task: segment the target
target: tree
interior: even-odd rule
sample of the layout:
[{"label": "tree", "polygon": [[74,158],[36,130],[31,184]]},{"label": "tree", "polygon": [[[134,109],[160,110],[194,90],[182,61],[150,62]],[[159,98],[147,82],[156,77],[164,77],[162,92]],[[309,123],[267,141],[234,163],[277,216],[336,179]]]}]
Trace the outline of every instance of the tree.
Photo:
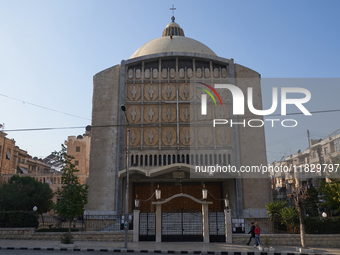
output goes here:
[{"label": "tree", "polygon": [[309,187],[307,193],[307,197],[305,201],[304,200],[303,205],[306,210],[306,214],[310,215],[308,216],[311,217],[316,217],[319,215],[318,212],[318,207],[319,199],[318,197],[319,193],[317,189],[313,187]]},{"label": "tree", "polygon": [[60,162],[63,163],[62,173],[62,187],[57,189],[56,194],[62,198],[60,199],[54,208],[57,214],[61,217],[69,221],[68,243],[71,243],[71,224],[75,217],[83,214],[84,210],[84,207],[87,203],[88,185],[80,184],[79,179],[74,173],[79,172],[76,168],[72,161],[74,157],[67,155],[66,148],[63,144],[61,151],[54,153]]},{"label": "tree", "polygon": [[273,222],[274,226],[274,228],[279,229],[279,227],[282,221],[281,212],[281,210],[287,206],[287,201],[275,201],[270,203],[265,206],[267,210],[267,215],[268,215],[270,220]]},{"label": "tree", "polygon": [[325,195],[325,205],[331,210],[335,210],[335,213],[339,213],[340,211],[340,183],[339,179],[331,179],[330,178],[331,182],[327,183],[324,181],[322,181],[320,188],[320,192]]},{"label": "tree", "polygon": [[289,207],[282,208],[280,211],[281,217],[282,218],[281,222],[287,225],[287,229],[289,226],[293,231],[294,234],[299,225],[299,216],[297,208],[289,206]]},{"label": "tree", "polygon": [[293,198],[295,205],[298,211],[299,220],[300,226],[300,232],[301,244],[304,249],[305,247],[305,239],[304,241],[305,234],[304,215],[303,204],[306,199],[308,196],[307,191],[308,193],[308,191],[307,187],[303,187],[297,186],[296,187],[295,180],[292,185],[292,194],[288,195],[291,196]]},{"label": "tree", "polygon": [[41,214],[46,212],[50,210],[53,206],[52,197],[53,199],[53,192],[48,183],[42,183],[36,180],[35,178],[27,176],[23,176],[13,175],[7,183],[3,184],[0,188],[0,210],[7,211],[32,211],[34,206],[37,206],[37,213]]}]

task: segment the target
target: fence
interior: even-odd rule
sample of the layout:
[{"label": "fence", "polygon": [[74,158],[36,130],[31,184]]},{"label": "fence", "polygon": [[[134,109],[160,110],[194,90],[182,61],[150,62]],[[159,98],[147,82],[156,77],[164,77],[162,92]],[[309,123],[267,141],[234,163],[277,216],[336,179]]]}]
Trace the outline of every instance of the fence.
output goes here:
[{"label": "fence", "polygon": [[[81,215],[76,217],[72,220],[71,225],[72,231],[115,231],[124,230],[124,219],[125,215]],[[39,223],[38,230],[42,231],[46,230],[55,231],[61,231],[66,228],[69,228],[69,221],[55,215],[39,215]],[[133,216],[129,214],[128,218],[129,226],[129,230],[133,230]]]}]

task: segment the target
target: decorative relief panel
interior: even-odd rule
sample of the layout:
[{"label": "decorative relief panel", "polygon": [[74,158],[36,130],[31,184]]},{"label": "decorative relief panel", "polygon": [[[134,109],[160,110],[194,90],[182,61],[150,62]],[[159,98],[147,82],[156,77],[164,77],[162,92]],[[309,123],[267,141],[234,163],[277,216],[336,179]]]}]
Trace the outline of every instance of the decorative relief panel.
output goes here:
[{"label": "decorative relief panel", "polygon": [[141,77],[141,73],[142,73],[140,69],[136,69],[136,74],[135,72],[136,79],[140,79]]},{"label": "decorative relief panel", "polygon": [[193,120],[194,118],[194,107],[189,104],[181,104],[179,107],[179,117],[181,122],[188,122]]},{"label": "decorative relief panel", "polygon": [[156,128],[145,128],[144,131],[144,137],[143,142],[144,140],[144,145],[149,146],[154,146],[158,145],[159,137],[158,133],[158,129]]},{"label": "decorative relief panel", "polygon": [[179,87],[179,96],[180,100],[186,101],[184,100],[190,100],[192,98],[192,94],[193,94],[189,85],[187,84],[180,84]]},{"label": "decorative relief panel", "polygon": [[175,105],[165,104],[167,105],[162,105],[162,121],[165,122],[175,122],[177,118],[176,113],[176,107]]},{"label": "decorative relief panel", "polygon": [[176,76],[176,70],[173,68],[171,68],[170,71],[170,78],[174,79]]},{"label": "decorative relief panel", "polygon": [[130,131],[130,146],[136,146],[140,145],[140,130],[136,128],[131,128]]},{"label": "decorative relief panel", "polygon": [[[227,99],[229,95],[229,90],[227,89],[216,89],[216,90],[220,97],[223,103],[223,100]],[[229,84],[229,80],[223,80],[222,83],[227,84]]]},{"label": "decorative relief panel", "polygon": [[220,77],[219,70],[218,68],[214,68],[213,73],[214,71],[214,78],[216,78]]},{"label": "decorative relief panel", "polygon": [[166,101],[171,101],[176,99],[176,88],[175,84],[169,83],[171,84],[162,84],[162,99]]},{"label": "decorative relief panel", "polygon": [[133,77],[133,69],[129,69],[128,72],[128,79],[132,79]]},{"label": "decorative relief panel", "polygon": [[147,79],[151,78],[150,77],[150,69],[145,69],[144,73],[144,77]]},{"label": "decorative relief panel", "polygon": [[158,78],[158,69],[153,69],[152,73],[153,71],[153,78],[156,79]]},{"label": "decorative relief panel", "polygon": [[192,68],[188,68],[187,71],[187,76],[188,78],[192,78],[193,76],[193,72]]},{"label": "decorative relief panel", "polygon": [[217,129],[216,136],[216,140],[219,145],[228,145],[230,143],[231,139],[231,137],[230,128],[225,127],[221,127]]},{"label": "decorative relief panel", "polygon": [[127,106],[127,117],[130,123],[140,123],[141,111],[140,106],[138,105],[131,105]]},{"label": "decorative relief panel", "polygon": [[158,122],[159,115],[158,112],[158,105],[146,105],[148,106],[144,106],[144,115],[143,113],[144,118],[144,122],[149,123],[154,123]]},{"label": "decorative relief panel", "polygon": [[168,77],[168,72],[166,68],[163,68],[162,71],[162,78],[165,79]]},{"label": "decorative relief panel", "polygon": [[147,101],[151,101],[158,100],[159,93],[158,92],[159,88],[158,84],[148,84],[144,85],[144,97]]},{"label": "decorative relief panel", "polygon": [[185,76],[185,72],[184,68],[180,68],[179,71],[179,78],[183,79]]},{"label": "decorative relief panel", "polygon": [[215,107],[215,105],[208,105],[207,110],[207,115],[202,115],[201,112],[201,108],[199,105],[197,108],[197,119],[200,120],[209,120],[213,118],[212,113],[212,107]]},{"label": "decorative relief panel", "polygon": [[213,141],[213,133],[211,129],[212,128],[205,127],[201,127],[203,128],[199,128],[198,133],[198,140],[200,145],[212,145]]},{"label": "decorative relief panel", "polygon": [[222,75],[220,75],[224,78],[228,76],[228,73],[226,68],[222,68],[221,73],[222,71]]},{"label": "decorative relief panel", "polygon": [[195,140],[194,130],[189,127],[182,127],[184,128],[180,128],[180,145],[184,146],[188,146],[193,144]]},{"label": "decorative relief panel", "polygon": [[224,118],[229,118],[230,114],[230,109],[228,105],[224,104],[221,106],[222,105],[218,105],[215,109],[215,118],[226,119]]},{"label": "decorative relief panel", "polygon": [[202,78],[202,69],[200,68],[199,67],[196,71],[196,77],[198,78]]},{"label": "decorative relief panel", "polygon": [[162,128],[162,144],[166,146],[173,146],[175,145],[177,140],[176,133],[176,129],[171,127],[166,127],[168,128]]},{"label": "decorative relief panel", "polygon": [[141,96],[141,92],[140,85],[132,84],[128,84],[127,89],[127,96],[128,100],[133,101],[140,101]]},{"label": "decorative relief panel", "polygon": [[204,70],[204,74],[205,78],[209,78],[210,76],[210,69],[209,68],[205,68]]}]

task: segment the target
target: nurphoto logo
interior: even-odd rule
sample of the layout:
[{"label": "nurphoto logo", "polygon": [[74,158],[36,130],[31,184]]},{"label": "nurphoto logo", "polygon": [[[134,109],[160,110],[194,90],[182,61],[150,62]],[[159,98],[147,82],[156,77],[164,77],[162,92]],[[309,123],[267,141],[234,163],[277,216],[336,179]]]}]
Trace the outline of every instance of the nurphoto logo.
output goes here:
[{"label": "nurphoto logo", "polygon": [[[244,107],[245,103],[245,96],[240,88],[231,84],[215,84],[214,87],[202,82],[197,82],[207,88],[196,87],[207,93],[201,95],[201,115],[207,115],[207,95],[211,97],[214,102],[215,106],[217,106],[216,100],[213,94],[207,89],[210,89],[217,97],[221,105],[223,105],[220,97],[216,90],[217,89],[228,89],[231,94],[233,99],[232,104],[232,111],[233,115],[244,115],[245,111]],[[311,99],[311,95],[310,91],[304,88],[292,87],[282,87],[280,100],[281,104],[281,116],[287,116],[287,105],[295,105],[304,115],[308,116],[312,115],[303,104],[307,103]],[[236,122],[231,119],[213,119],[213,127],[220,125],[230,124],[231,128],[234,125],[241,125],[246,126],[246,124],[250,127],[262,127],[265,122],[271,123],[271,127],[275,127],[275,122],[280,122],[283,127],[295,127],[299,123],[294,119],[286,119],[282,120],[278,119],[268,119],[264,120],[260,119],[251,119],[247,121],[244,119],[240,122]],[[253,87],[247,87],[247,105],[250,112],[255,115],[262,116],[267,116],[272,114],[277,110],[279,98],[277,86],[272,88],[272,104],[269,109],[263,110],[255,109],[253,101]],[[300,98],[288,98],[288,93],[300,94],[305,97]]]}]

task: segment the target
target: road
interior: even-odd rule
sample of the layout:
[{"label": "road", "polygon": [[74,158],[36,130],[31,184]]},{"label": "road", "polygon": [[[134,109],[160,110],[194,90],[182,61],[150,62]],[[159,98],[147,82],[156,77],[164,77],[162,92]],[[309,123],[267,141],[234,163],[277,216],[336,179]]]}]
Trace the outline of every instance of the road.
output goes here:
[{"label": "road", "polygon": [[[3,255],[42,255],[46,254],[61,255],[68,255],[72,254],[81,255],[99,255],[108,254],[108,253],[112,254],[114,252],[103,252],[97,251],[93,252],[85,251],[59,251],[33,250],[0,250],[0,254]],[[143,253],[126,253],[118,252],[120,253],[115,253],[113,254],[128,255],[132,255],[141,254]]]}]

